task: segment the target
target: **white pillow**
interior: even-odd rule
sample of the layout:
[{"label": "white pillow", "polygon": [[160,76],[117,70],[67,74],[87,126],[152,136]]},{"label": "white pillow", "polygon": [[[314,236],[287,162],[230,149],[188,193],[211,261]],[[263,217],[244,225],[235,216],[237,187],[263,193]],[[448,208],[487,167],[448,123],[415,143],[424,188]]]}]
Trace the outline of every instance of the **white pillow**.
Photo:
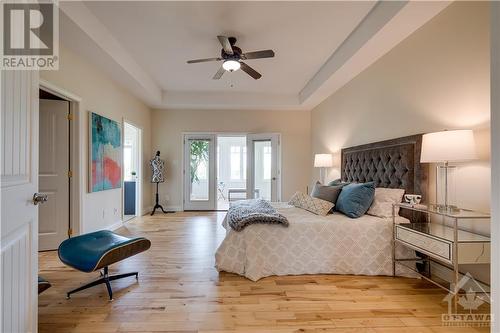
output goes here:
[{"label": "white pillow", "polygon": [[313,213],[317,215],[321,215],[326,216],[335,205],[331,202],[317,198],[312,197],[304,193],[300,192],[296,192],[289,201],[289,205],[304,209]]},{"label": "white pillow", "polygon": [[[392,217],[392,205],[397,203],[401,203],[402,199],[404,195],[405,191],[404,189],[384,188],[376,188],[374,198],[372,204],[367,212],[367,214],[384,218]],[[398,214],[399,212],[399,207],[395,213]]]}]

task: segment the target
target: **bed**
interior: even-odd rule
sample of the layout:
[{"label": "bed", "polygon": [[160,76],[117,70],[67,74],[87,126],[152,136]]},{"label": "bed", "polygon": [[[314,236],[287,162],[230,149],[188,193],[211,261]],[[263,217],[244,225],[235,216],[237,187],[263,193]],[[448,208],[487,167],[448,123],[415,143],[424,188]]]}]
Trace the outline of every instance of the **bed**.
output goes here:
[{"label": "bed", "polygon": [[[275,275],[327,274],[377,275],[392,275],[392,219],[365,215],[354,220],[338,212],[324,216],[319,216],[304,210],[281,203],[274,203],[275,208],[289,220],[289,228],[278,225],[257,224],[252,225],[239,232],[232,230],[224,219],[223,225],[226,229],[226,236],[216,252],[215,257],[218,271],[232,272],[256,281],[264,277]],[[402,188],[408,193],[421,194],[426,198],[427,171],[420,163],[421,134],[407,137],[343,149],[341,153],[341,177],[343,181],[356,182],[374,181],[377,187]],[[399,223],[421,218],[412,213],[401,210],[397,219]],[[397,257],[409,256],[408,249],[396,247]],[[408,275],[408,272],[398,268],[397,275]]]}]

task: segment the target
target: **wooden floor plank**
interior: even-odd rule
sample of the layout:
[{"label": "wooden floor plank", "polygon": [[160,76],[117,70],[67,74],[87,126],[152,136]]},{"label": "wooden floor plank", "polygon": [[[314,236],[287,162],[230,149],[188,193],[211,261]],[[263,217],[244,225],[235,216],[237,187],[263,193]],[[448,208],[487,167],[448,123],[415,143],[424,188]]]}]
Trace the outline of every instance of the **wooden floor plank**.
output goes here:
[{"label": "wooden floor plank", "polygon": [[[39,253],[40,273],[54,285],[39,297],[39,331],[48,333],[69,332],[111,333],[138,332],[228,333],[233,332],[264,333],[351,333],[409,332],[413,333],[488,332],[488,328],[459,328],[442,326],[440,315],[447,312],[447,305],[441,301],[445,295],[443,291],[424,281],[404,278],[330,275],[271,277],[254,282],[234,274],[218,273],[214,267],[214,253],[226,233],[220,225],[225,213],[207,212],[190,212],[136,218],[117,231],[122,235],[147,237],[153,242],[150,250],[110,267],[111,273],[140,271],[138,282],[133,277],[113,282],[115,300],[109,303],[104,285],[75,294],[70,300],[65,300],[65,292],[98,277],[98,273],[85,274],[66,267],[59,260],[55,251]],[[489,308],[483,305],[481,312],[489,312]]]}]

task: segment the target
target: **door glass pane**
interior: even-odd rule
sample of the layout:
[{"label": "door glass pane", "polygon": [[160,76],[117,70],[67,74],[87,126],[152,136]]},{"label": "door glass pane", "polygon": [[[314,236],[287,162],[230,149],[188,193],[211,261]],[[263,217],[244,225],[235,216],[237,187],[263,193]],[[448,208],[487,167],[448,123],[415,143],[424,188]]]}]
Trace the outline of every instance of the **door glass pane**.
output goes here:
[{"label": "door glass pane", "polygon": [[246,136],[217,136],[217,149],[219,153],[217,165],[218,176],[217,181],[217,210],[228,210],[230,202],[246,199]]},{"label": "door glass pane", "polygon": [[190,162],[190,200],[195,201],[209,201],[209,150],[210,140],[202,139],[189,140]]},{"label": "door glass pane", "polygon": [[262,198],[271,201],[272,174],[272,146],[270,140],[263,141],[254,141],[254,198]]},{"label": "door glass pane", "polygon": [[124,181],[135,181],[138,175],[137,175],[139,163],[138,158],[138,150],[139,134],[137,128],[127,123],[124,123],[124,134],[123,149],[124,157],[123,155],[124,164]]}]

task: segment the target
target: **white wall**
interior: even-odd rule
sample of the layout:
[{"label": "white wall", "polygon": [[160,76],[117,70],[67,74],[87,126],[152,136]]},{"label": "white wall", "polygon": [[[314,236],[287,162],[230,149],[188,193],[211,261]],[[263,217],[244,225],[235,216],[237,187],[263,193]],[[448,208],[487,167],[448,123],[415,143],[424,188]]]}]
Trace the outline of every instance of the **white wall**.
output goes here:
[{"label": "white wall", "polygon": [[[341,148],[409,135],[450,129],[467,128],[474,129],[480,157],[479,161],[458,165],[457,203],[463,207],[485,211],[490,211],[490,189],[491,185],[490,166],[490,51],[489,31],[490,15],[488,2],[455,2],[313,110],[311,114],[312,154],[330,152],[336,154],[338,166],[330,171],[329,178],[339,177],[339,152]],[[489,224],[484,221],[462,226],[489,235]],[[482,269],[481,280],[488,280],[490,273]],[[435,186],[431,182],[429,199],[432,203]],[[313,169],[311,183],[318,178],[318,171]],[[435,180],[431,172],[430,180]]]},{"label": "white wall", "polygon": [[491,102],[492,156],[492,253],[492,311],[494,318],[492,332],[500,332],[500,325],[499,321],[500,315],[500,2],[492,3],[491,29]]},{"label": "white wall", "polygon": [[310,167],[312,163],[310,156],[310,111],[254,111],[232,110],[153,110],[152,145],[153,150],[160,150],[162,158],[166,160],[166,182],[160,185],[160,202],[171,209],[180,209],[182,200],[182,132],[214,132],[237,133],[251,133],[274,132],[281,133],[282,145],[282,200],[288,200],[293,193],[298,190],[305,191],[310,178]]},{"label": "white wall", "polygon": [[81,113],[79,130],[80,136],[81,177],[83,177],[81,193],[83,202],[81,232],[88,232],[108,227],[121,221],[122,203],[122,189],[116,189],[92,193],[88,193],[88,111],[95,112],[121,123],[125,118],[143,129],[143,152],[144,158],[143,169],[147,172],[143,172],[143,205],[146,207],[151,205],[151,187],[149,181],[149,168],[146,164],[151,151],[151,111],[147,106],[105,75],[101,71],[73,52],[61,45],[60,50],[60,67],[58,71],[47,71],[41,72],[41,78],[56,86],[72,93],[82,98],[80,106]]}]

